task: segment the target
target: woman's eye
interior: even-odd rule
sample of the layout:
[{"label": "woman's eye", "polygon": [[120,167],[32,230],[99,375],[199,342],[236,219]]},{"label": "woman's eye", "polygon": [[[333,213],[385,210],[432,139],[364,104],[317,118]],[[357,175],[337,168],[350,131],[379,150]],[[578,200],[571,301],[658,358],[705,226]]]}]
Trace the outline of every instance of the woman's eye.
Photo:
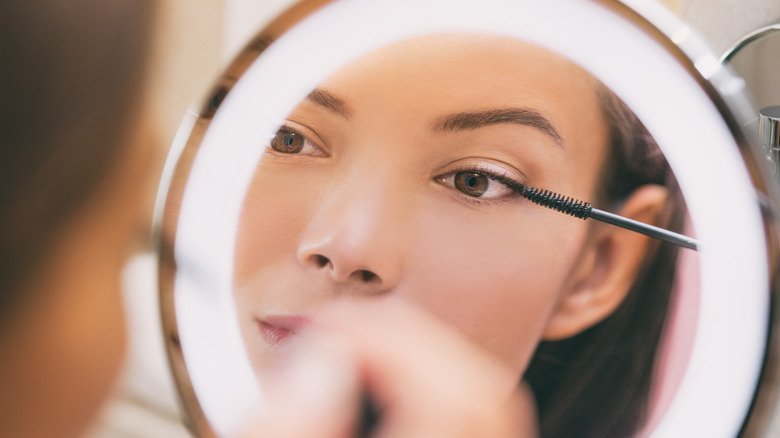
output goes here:
[{"label": "woman's eye", "polygon": [[455,174],[454,183],[456,188],[465,194],[476,197],[481,197],[487,190],[490,184],[490,181],[487,176],[478,173],[468,172],[459,172]]},{"label": "woman's eye", "polygon": [[291,129],[283,127],[279,129],[270,142],[270,147],[276,151],[285,154],[297,154],[320,155],[321,150],[302,134]]},{"label": "woman's eye", "polygon": [[511,195],[514,191],[491,175],[477,171],[469,170],[465,171],[459,171],[440,178],[440,182],[446,185],[452,186],[459,191],[471,197],[480,198],[499,198]]}]

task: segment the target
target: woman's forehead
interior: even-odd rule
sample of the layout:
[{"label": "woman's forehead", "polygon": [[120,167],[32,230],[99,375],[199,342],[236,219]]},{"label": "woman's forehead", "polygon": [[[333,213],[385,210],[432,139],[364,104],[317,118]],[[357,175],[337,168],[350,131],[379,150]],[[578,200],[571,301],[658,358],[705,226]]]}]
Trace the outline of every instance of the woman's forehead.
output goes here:
[{"label": "woman's forehead", "polygon": [[[564,141],[586,142],[598,148],[606,142],[606,124],[597,91],[597,80],[572,62],[550,51],[522,41],[501,36],[472,34],[436,34],[403,41],[377,50],[348,65],[321,84],[320,88],[340,98],[359,120],[364,113],[409,113],[422,123],[427,124],[449,114],[467,111],[499,110],[516,108],[538,112],[553,124]],[[589,153],[600,152],[588,146]]]},{"label": "woman's forehead", "polygon": [[[595,79],[572,62],[550,51],[522,41],[501,36],[470,34],[437,34],[407,40],[384,47],[361,58],[344,68],[324,83],[335,85],[346,81],[353,87],[381,81],[392,86],[391,82],[412,84],[423,80],[427,86],[441,84],[440,88],[453,85],[481,83],[479,88],[483,93],[491,88],[502,88],[505,93],[507,84],[519,90],[525,85],[565,87],[595,93]],[[500,80],[496,84],[488,80]]]}]

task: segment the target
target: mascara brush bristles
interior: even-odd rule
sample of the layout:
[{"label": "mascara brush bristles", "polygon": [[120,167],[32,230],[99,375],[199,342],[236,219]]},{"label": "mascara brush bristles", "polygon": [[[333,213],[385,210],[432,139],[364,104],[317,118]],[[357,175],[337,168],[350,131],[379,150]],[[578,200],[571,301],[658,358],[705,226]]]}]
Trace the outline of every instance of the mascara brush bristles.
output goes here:
[{"label": "mascara brush bristles", "polygon": [[636,232],[683,247],[699,251],[700,246],[699,242],[691,238],[668,230],[643,223],[611,213],[592,208],[591,203],[582,201],[547,190],[542,190],[525,186],[512,188],[522,196],[534,203],[584,220],[590,218]]},{"label": "mascara brush bristles", "polygon": [[564,196],[548,190],[542,190],[523,186],[520,192],[522,196],[539,205],[582,219],[590,218],[592,209],[591,203],[577,200],[573,198]]}]

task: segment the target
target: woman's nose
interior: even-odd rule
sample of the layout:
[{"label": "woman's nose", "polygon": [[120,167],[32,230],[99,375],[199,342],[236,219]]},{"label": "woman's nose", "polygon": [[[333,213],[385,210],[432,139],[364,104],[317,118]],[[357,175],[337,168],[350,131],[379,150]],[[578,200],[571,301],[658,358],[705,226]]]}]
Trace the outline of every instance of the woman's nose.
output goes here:
[{"label": "woman's nose", "polygon": [[396,284],[401,273],[403,241],[403,214],[398,203],[386,197],[360,189],[359,193],[344,193],[337,199],[330,199],[324,203],[327,207],[320,208],[304,233],[297,254],[298,262],[308,271],[325,276],[341,288],[367,293],[381,293],[391,290]]}]

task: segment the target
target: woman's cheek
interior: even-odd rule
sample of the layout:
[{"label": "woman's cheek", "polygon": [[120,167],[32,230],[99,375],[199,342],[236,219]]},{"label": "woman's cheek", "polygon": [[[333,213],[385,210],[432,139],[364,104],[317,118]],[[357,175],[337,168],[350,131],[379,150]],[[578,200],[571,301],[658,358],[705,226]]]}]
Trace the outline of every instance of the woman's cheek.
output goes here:
[{"label": "woman's cheek", "polygon": [[266,167],[260,166],[254,176],[242,208],[236,242],[234,274],[238,283],[243,283],[264,270],[295,253],[300,235],[306,227],[314,213],[314,208],[317,204],[318,189],[323,185],[319,179],[308,180],[297,175],[290,169],[276,169],[270,166]]},{"label": "woman's cheek", "polygon": [[565,245],[548,245],[547,231],[542,226],[536,233],[521,233],[522,220],[516,216],[505,218],[482,215],[443,215],[439,212],[435,221],[419,220],[413,246],[409,252],[408,270],[405,285],[397,292],[407,300],[413,301],[446,323],[454,327],[499,358],[522,372],[540,338],[545,325],[559,298],[567,273],[571,268],[574,253]]}]

